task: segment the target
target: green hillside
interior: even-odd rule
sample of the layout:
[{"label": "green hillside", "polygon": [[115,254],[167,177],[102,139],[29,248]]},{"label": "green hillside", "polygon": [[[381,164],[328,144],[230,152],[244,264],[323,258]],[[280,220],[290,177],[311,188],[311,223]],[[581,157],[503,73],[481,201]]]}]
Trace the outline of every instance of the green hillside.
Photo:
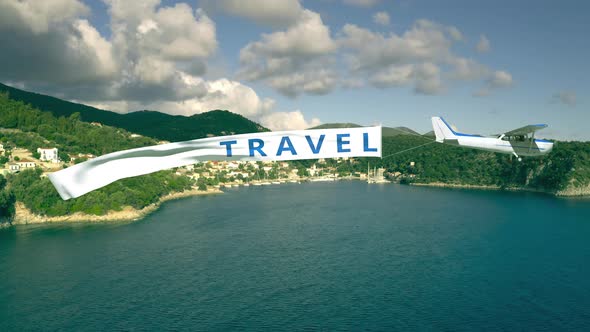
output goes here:
[{"label": "green hillside", "polygon": [[[19,201],[35,213],[53,216],[82,212],[92,214],[103,214],[109,210],[120,210],[124,206],[132,206],[139,209],[158,201],[159,197],[174,191],[181,191],[192,187],[192,182],[189,178],[175,175],[173,171],[164,171],[117,182],[76,199],[63,201],[46,177],[41,177],[41,170],[39,168],[25,170],[16,174],[9,174],[6,179],[0,175],[0,220],[11,217],[14,212],[14,201]],[[154,139],[145,137],[131,138],[128,131],[108,126],[99,127],[80,121],[77,113],[71,116],[57,118],[50,113],[40,111],[21,102],[9,99],[5,93],[0,93],[0,141],[8,151],[16,146],[33,151],[42,146],[58,147],[62,160],[69,160],[68,154],[87,153],[98,155],[131,148],[157,144]],[[0,166],[4,166],[7,158],[1,157]]]},{"label": "green hillside", "polygon": [[174,141],[180,141],[206,137],[211,135],[215,136],[256,132],[269,130],[242,116],[228,111],[216,110],[187,117],[178,115],[176,116],[153,111],[142,111],[123,114],[102,110],[85,105],[66,101],[53,97],[21,90],[0,83],[0,92],[8,93],[10,99],[21,101],[45,112],[49,112],[57,117],[68,117],[75,113],[80,113],[80,120],[87,122],[96,122],[106,125],[121,128],[131,132],[161,140]]}]

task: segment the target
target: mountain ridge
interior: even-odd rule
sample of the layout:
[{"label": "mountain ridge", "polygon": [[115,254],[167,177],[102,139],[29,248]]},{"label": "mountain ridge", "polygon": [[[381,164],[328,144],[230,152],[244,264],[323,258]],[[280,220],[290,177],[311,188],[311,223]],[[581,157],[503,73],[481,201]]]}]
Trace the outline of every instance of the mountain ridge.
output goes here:
[{"label": "mountain ridge", "polygon": [[42,111],[50,113],[57,117],[68,117],[75,113],[79,113],[81,121],[88,122],[93,122],[124,129],[130,132],[162,140],[173,141],[181,141],[214,136],[270,131],[267,128],[238,114],[225,110],[214,110],[189,116],[173,115],[156,111],[144,110],[122,114],[60,99],[55,97],[19,89],[0,83],[0,92],[7,92],[10,99],[24,102]]}]

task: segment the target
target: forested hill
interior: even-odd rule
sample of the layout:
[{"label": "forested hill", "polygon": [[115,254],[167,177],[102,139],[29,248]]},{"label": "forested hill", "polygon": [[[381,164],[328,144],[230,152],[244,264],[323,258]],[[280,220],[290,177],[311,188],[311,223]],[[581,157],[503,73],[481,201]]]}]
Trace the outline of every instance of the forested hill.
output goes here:
[{"label": "forested hill", "polygon": [[399,135],[401,136],[383,138],[383,156],[392,156],[381,159],[371,159],[371,166],[384,167],[390,172],[399,172],[416,176],[408,181],[423,183],[440,183],[462,185],[495,186],[502,188],[514,188],[547,192],[562,195],[590,195],[590,142],[557,142],[555,148],[548,155],[540,157],[524,157],[520,162],[508,155],[463,148],[436,143],[429,144],[420,148],[395,155],[395,153],[433,141],[431,138],[411,135]]},{"label": "forested hill", "polygon": [[75,113],[80,113],[80,120],[87,122],[96,122],[106,125],[121,128],[131,132],[161,140],[174,141],[180,141],[206,137],[211,135],[215,136],[256,132],[269,130],[242,116],[228,111],[216,110],[190,116],[176,116],[154,111],[141,111],[124,114],[98,109],[90,106],[66,101],[58,98],[17,89],[0,83],[0,92],[8,93],[9,98],[29,104],[42,111],[51,113],[57,117],[68,117]]},{"label": "forested hill", "polygon": [[[383,126],[382,129],[382,137],[391,137],[401,135],[419,135],[418,133],[409,128],[405,127],[387,127]],[[308,129],[321,129],[342,128],[357,128],[362,126],[357,124],[351,123],[328,123],[320,125]]]}]

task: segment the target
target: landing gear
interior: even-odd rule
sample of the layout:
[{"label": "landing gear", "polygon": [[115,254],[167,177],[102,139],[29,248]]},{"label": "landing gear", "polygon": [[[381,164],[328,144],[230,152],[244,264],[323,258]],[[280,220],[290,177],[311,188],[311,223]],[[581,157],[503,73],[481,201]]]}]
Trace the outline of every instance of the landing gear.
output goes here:
[{"label": "landing gear", "polygon": [[522,158],[518,156],[514,151],[513,154],[517,159],[520,163],[522,160]]}]

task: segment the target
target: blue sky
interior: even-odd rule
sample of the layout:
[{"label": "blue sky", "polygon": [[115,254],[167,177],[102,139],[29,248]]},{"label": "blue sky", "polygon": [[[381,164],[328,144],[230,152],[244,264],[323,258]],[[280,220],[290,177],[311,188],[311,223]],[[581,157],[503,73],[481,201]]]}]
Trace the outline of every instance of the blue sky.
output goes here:
[{"label": "blue sky", "polygon": [[[589,5],[581,1],[476,1],[363,0],[207,1],[146,1],[152,5],[138,6],[114,0],[104,1],[52,0],[56,11],[36,8],[35,2],[20,6],[12,0],[0,0],[0,9],[13,19],[0,24],[0,38],[15,49],[32,48],[27,52],[53,54],[53,46],[62,42],[65,55],[55,54],[56,59],[67,58],[63,63],[48,56],[33,60],[62,72],[72,70],[72,75],[24,72],[26,58],[16,52],[0,57],[7,74],[0,73],[0,81],[121,112],[149,109],[187,115],[213,108],[229,108],[274,129],[296,129],[321,122],[352,122],[363,124],[404,125],[422,132],[430,131],[430,115],[443,115],[462,130],[486,134],[497,133],[530,123],[548,123],[550,127],[539,134],[562,139],[590,140],[588,103],[590,44],[587,37]],[[22,71],[15,69],[15,63],[21,64]],[[459,63],[470,65],[460,70]],[[26,21],[32,15],[36,21]]]}]

